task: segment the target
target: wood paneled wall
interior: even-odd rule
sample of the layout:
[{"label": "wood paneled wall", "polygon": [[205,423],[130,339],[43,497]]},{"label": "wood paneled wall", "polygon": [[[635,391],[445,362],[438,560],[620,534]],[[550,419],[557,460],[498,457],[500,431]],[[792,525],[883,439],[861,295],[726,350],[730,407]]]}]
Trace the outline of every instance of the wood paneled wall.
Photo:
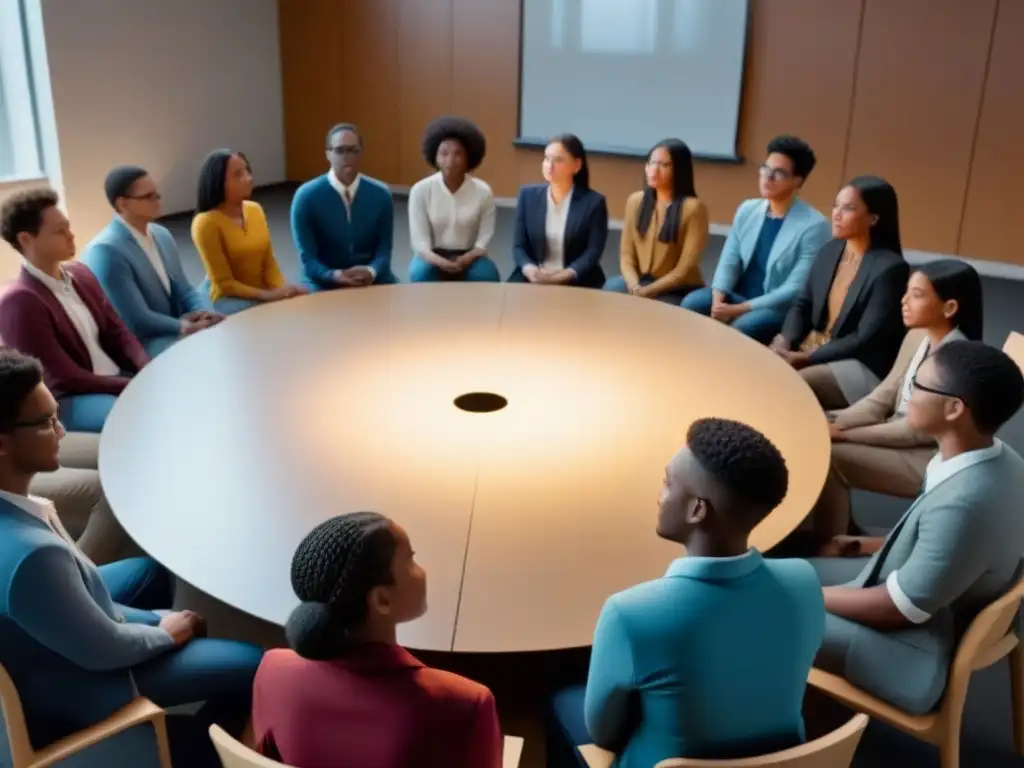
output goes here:
[{"label": "wood paneled wall", "polygon": [[[907,248],[1024,265],[1024,249],[1012,231],[1024,193],[1024,90],[1024,0],[751,0],[751,26],[739,138],[745,165],[698,164],[696,185],[717,223],[729,223],[738,202],[756,193],[756,170],[769,138],[783,132],[801,135],[813,145],[820,161],[805,190],[805,198],[826,212],[842,180],[865,172],[889,178],[900,194],[904,243]],[[513,196],[520,184],[539,179],[540,152],[514,148],[518,105],[520,0],[279,0],[288,174],[297,181],[324,172],[324,134],[331,124],[345,119],[359,124],[366,137],[365,171],[391,184],[410,185],[430,171],[419,152],[422,129],[436,115],[457,114],[476,120],[489,138],[488,158],[479,173],[502,196]],[[606,194],[614,214],[643,178],[639,160],[595,157],[592,162],[593,185]]]}]

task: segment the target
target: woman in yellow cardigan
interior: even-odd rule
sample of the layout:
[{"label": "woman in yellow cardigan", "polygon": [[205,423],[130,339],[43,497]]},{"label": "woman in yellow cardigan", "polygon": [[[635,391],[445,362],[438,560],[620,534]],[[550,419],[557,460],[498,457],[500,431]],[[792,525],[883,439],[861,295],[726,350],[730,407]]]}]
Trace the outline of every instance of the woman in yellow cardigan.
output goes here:
[{"label": "woman in yellow cardigan", "polygon": [[200,171],[197,212],[192,223],[192,237],[209,276],[200,290],[207,289],[215,309],[224,314],[233,314],[261,303],[289,298],[305,291],[302,287],[287,284],[273,254],[269,227],[262,206],[249,199],[254,188],[250,163],[242,153],[229,150],[215,150],[205,159]]},{"label": "woman in yellow cardigan", "polygon": [[627,200],[620,247],[620,276],[611,278],[604,284],[604,289],[679,305],[686,294],[704,285],[700,269],[700,258],[708,239],[708,214],[705,204],[696,196],[691,152],[683,140],[666,139],[655,146],[648,155],[645,188],[631,195]]}]

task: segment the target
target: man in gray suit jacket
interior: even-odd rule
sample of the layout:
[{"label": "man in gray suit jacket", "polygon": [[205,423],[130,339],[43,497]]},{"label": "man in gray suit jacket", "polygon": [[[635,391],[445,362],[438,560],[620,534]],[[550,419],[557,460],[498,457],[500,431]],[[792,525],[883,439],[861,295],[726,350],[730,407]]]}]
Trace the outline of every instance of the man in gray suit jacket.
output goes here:
[{"label": "man in gray suit jacket", "polygon": [[150,356],[155,357],[181,338],[218,323],[224,316],[211,310],[203,296],[187,281],[173,235],[155,221],[162,213],[160,192],[146,170],[135,166],[121,166],[111,170],[105,181],[105,194],[118,215],[87,247],[82,260],[96,276],[108,298],[126,325],[141,342]]},{"label": "man in gray suit jacket", "polygon": [[[978,611],[1006,592],[1020,577],[1024,547],[1024,520],[1018,505],[1024,494],[1024,459],[992,435],[1018,411],[1024,399],[1024,378],[1018,366],[1003,352],[974,341],[956,341],[938,348],[917,370],[907,416],[909,426],[935,438],[940,451],[927,467],[923,492],[884,540],[840,536],[832,543],[835,554],[850,556],[812,560],[823,584],[827,615],[826,634],[816,664],[912,714],[926,714],[936,706],[945,688],[949,665],[961,636]],[[873,553],[869,560],[855,556]]]}]

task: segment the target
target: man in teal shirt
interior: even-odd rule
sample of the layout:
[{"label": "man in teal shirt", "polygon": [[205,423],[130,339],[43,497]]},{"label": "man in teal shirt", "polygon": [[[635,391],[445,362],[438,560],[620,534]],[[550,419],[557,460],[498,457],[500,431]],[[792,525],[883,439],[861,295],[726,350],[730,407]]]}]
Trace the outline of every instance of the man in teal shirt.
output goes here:
[{"label": "man in teal shirt", "polygon": [[[781,503],[788,489],[788,472],[781,454],[767,438],[747,425],[722,419],[701,419],[690,426],[686,446],[669,462],[659,500],[658,535],[685,546],[688,554],[674,561],[662,579],[641,584],[608,598],[597,622],[587,684],[559,692],[552,703],[559,732],[551,740],[553,749],[592,742],[618,753],[616,765],[622,768],[647,768],[672,757],[724,759],[759,755],[795,746],[805,739],[801,709],[807,676],[823,636],[826,612],[815,570],[803,560],[766,560],[747,544],[750,531]],[[567,764],[566,758],[550,755],[549,765]]]}]

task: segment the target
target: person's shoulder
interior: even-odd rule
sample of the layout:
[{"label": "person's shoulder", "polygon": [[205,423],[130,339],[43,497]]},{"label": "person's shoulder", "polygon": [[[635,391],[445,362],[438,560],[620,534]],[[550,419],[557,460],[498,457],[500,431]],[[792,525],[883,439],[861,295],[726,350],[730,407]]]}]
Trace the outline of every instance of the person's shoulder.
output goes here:
[{"label": "person's shoulder", "polygon": [[0,295],[0,307],[8,309],[12,313],[18,309],[37,304],[41,302],[36,292],[31,289],[21,281],[16,281],[4,287]]},{"label": "person's shoulder", "polygon": [[[589,201],[595,205],[606,201],[605,195],[599,191],[589,186],[578,195],[580,199]],[[573,198],[577,197],[577,191],[573,190]]]},{"label": "person's shoulder", "polygon": [[762,562],[763,571],[779,586],[787,597],[786,603],[795,608],[798,613],[815,616],[824,616],[824,602],[820,578],[811,563],[803,559],[779,559],[765,558]]},{"label": "person's shoulder", "polygon": [[430,190],[434,188],[440,175],[439,173],[435,173],[422,178],[414,183],[410,189],[409,197],[427,195]]},{"label": "person's shoulder", "polygon": [[193,233],[219,228],[222,223],[222,219],[215,210],[206,211],[197,213],[193,216],[191,224],[191,230]]},{"label": "person's shoulder", "polygon": [[294,680],[299,676],[305,675],[322,663],[308,660],[303,658],[289,648],[277,648],[269,650],[264,654],[259,666],[256,679],[264,685],[279,679]]},{"label": "person's shoulder", "polygon": [[293,195],[293,204],[298,201],[319,193],[326,187],[331,187],[326,173],[313,178],[301,184]]},{"label": "person's shoulder", "polygon": [[519,190],[518,197],[521,199],[528,199],[532,197],[543,197],[547,188],[547,184],[543,183],[530,184],[522,185]]},{"label": "person's shoulder", "polygon": [[683,219],[688,219],[701,214],[707,215],[707,205],[702,199],[696,196],[692,196],[685,199],[682,206]]},{"label": "person's shoulder", "polygon": [[464,704],[475,705],[493,698],[493,694],[489,688],[480,683],[452,672],[431,667],[423,667],[417,671],[416,676],[419,685],[430,692],[432,698],[445,700]]},{"label": "person's shoulder", "polygon": [[149,231],[152,237],[158,240],[162,239],[176,245],[173,233],[165,226],[158,223],[154,222],[149,224]]},{"label": "person's shoulder", "polygon": [[902,271],[909,270],[909,266],[902,254],[887,248],[875,248],[870,251],[873,259],[878,266],[880,271],[888,271],[893,270]]},{"label": "person's shoulder", "polygon": [[638,613],[642,615],[649,614],[652,608],[661,602],[674,600],[679,591],[687,587],[689,583],[686,579],[659,578],[636,584],[612,595],[606,599],[602,612],[606,615],[614,614],[624,621],[629,621]]},{"label": "person's shoulder", "polygon": [[625,209],[629,211],[638,209],[642,202],[644,195],[644,190],[637,190],[629,195],[626,200]]},{"label": "person's shoulder", "polygon": [[243,203],[243,215],[257,215],[261,217],[265,217],[264,209],[261,204],[253,200],[245,200]]},{"label": "person's shoulder", "polygon": [[744,218],[756,213],[766,204],[764,198],[749,198],[740,203],[736,210],[736,219]]},{"label": "person's shoulder", "polygon": [[74,279],[83,279],[92,283],[96,278],[94,274],[87,264],[80,260],[66,262],[63,267]]},{"label": "person's shoulder", "polygon": [[473,186],[480,194],[493,197],[493,191],[491,186],[485,181],[475,176],[469,176],[468,179]]},{"label": "person's shoulder", "polygon": [[389,199],[392,197],[390,187],[384,182],[370,176],[362,175],[360,178],[360,185],[365,183],[368,189],[372,190],[375,195]]},{"label": "person's shoulder", "polygon": [[791,213],[796,213],[800,218],[804,219],[808,226],[816,226],[827,222],[826,216],[820,212],[817,208],[802,199],[798,198],[794,203]]}]

